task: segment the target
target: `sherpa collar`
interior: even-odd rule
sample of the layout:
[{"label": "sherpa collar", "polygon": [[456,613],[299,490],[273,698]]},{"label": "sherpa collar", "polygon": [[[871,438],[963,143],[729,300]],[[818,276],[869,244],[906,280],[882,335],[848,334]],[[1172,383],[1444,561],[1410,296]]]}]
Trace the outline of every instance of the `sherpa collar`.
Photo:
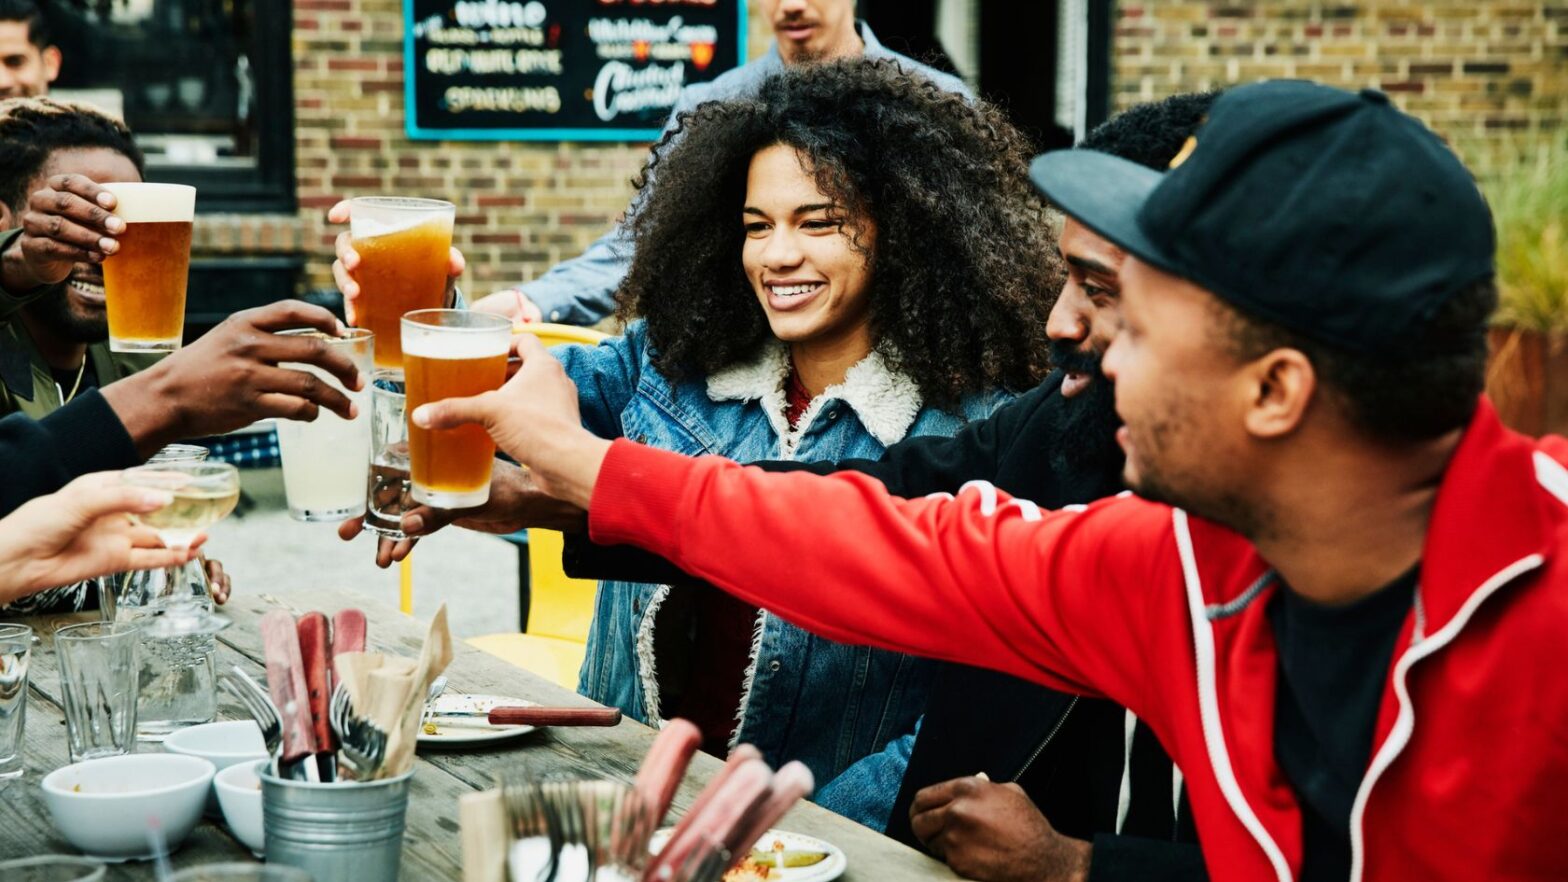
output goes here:
[{"label": "sherpa collar", "polygon": [[789,426],[786,418],[787,400],[784,386],[790,370],[788,350],[780,341],[768,341],[754,359],[728,367],[709,375],[706,392],[712,401],[759,401],[778,436],[786,456],[792,455],[804,431],[828,402],[839,399],[852,408],[867,431],[885,447],[902,440],[920,412],[922,404],[918,388],[911,379],[891,369],[880,354],[873,351],[847,371],[843,382],[827,388],[813,400],[794,431]]}]

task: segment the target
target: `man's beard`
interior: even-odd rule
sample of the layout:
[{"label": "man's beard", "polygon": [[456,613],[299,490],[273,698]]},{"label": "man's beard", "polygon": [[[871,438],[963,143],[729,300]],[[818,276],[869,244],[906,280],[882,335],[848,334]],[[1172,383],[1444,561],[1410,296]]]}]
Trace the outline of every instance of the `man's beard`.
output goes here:
[{"label": "man's beard", "polygon": [[1089,470],[1120,470],[1124,457],[1116,438],[1121,421],[1115,410],[1115,392],[1113,384],[1100,373],[1100,355],[1087,348],[1073,348],[1064,342],[1052,340],[1050,344],[1051,360],[1055,369],[1086,374],[1092,379],[1081,392],[1064,402],[1059,437],[1061,441],[1051,453],[1052,463],[1057,469],[1082,472]]},{"label": "man's beard", "polygon": [[69,282],[56,285],[51,291],[32,301],[25,308],[29,316],[44,330],[63,342],[89,344],[104,342],[109,338],[106,316],[89,317],[83,316],[74,311],[70,301]]}]

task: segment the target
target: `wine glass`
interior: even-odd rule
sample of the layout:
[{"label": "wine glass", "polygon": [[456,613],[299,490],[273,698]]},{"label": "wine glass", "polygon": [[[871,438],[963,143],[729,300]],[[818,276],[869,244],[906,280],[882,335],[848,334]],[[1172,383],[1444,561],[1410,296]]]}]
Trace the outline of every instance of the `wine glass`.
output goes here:
[{"label": "wine glass", "polygon": [[[115,602],[114,620],[138,624],[143,640],[141,687],[138,708],[138,739],[157,741],[178,728],[212,720],[216,710],[212,636],[232,622],[215,614],[208,584],[202,568],[187,565],[127,573]],[[163,491],[172,498],[166,506],[135,517],[142,523],[156,530],[166,547],[187,548],[202,531],[223,519],[236,507],[240,489],[238,471],[232,464],[189,460],[161,461],[126,470],[122,478],[132,486]]]},{"label": "wine glass", "polygon": [[123,473],[125,482],[134,486],[168,492],[173,498],[169,504],[150,512],[134,516],[144,524],[155,529],[165,545],[172,549],[187,548],[202,531],[220,521],[235,509],[239,498],[240,486],[237,467],[221,462],[184,461],[151,464],[128,469]]}]

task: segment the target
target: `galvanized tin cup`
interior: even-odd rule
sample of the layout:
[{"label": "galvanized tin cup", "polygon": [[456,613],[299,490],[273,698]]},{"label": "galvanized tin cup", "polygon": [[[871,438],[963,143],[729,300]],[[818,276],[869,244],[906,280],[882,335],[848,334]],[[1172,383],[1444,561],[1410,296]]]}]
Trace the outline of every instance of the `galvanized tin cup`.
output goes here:
[{"label": "galvanized tin cup", "polygon": [[260,769],[267,862],[305,869],[319,882],[393,882],[398,876],[412,770],[398,777],[381,781],[323,784],[281,779],[266,764]]}]

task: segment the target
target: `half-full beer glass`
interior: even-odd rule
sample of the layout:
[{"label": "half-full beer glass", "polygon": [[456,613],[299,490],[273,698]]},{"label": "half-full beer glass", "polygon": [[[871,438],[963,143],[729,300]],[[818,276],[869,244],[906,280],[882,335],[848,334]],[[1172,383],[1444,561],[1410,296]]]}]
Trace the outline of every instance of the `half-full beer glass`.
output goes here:
[{"label": "half-full beer glass", "polygon": [[454,204],[438,200],[396,197],[359,197],[351,200],[351,238],[361,260],[356,275],[362,293],[355,303],[355,323],[375,333],[375,366],[391,368],[403,367],[403,357],[399,342],[399,322],[404,313],[443,307],[455,211]]},{"label": "half-full beer glass", "polygon": [[487,502],[495,446],[485,429],[475,424],[444,430],[427,430],[412,423],[412,412],[423,404],[448,398],[471,396],[499,388],[505,380],[511,328],[510,320],[499,315],[443,309],[411,312],[401,319],[412,494],[415,500],[437,508],[466,508]]},{"label": "half-full beer glass", "polygon": [[113,213],[126,223],[126,230],[118,236],[119,250],[104,259],[103,269],[110,347],[115,352],[169,352],[180,348],[183,332],[188,272],[196,191],[193,186],[151,183],[104,183],[103,188],[116,196],[117,206]]}]

